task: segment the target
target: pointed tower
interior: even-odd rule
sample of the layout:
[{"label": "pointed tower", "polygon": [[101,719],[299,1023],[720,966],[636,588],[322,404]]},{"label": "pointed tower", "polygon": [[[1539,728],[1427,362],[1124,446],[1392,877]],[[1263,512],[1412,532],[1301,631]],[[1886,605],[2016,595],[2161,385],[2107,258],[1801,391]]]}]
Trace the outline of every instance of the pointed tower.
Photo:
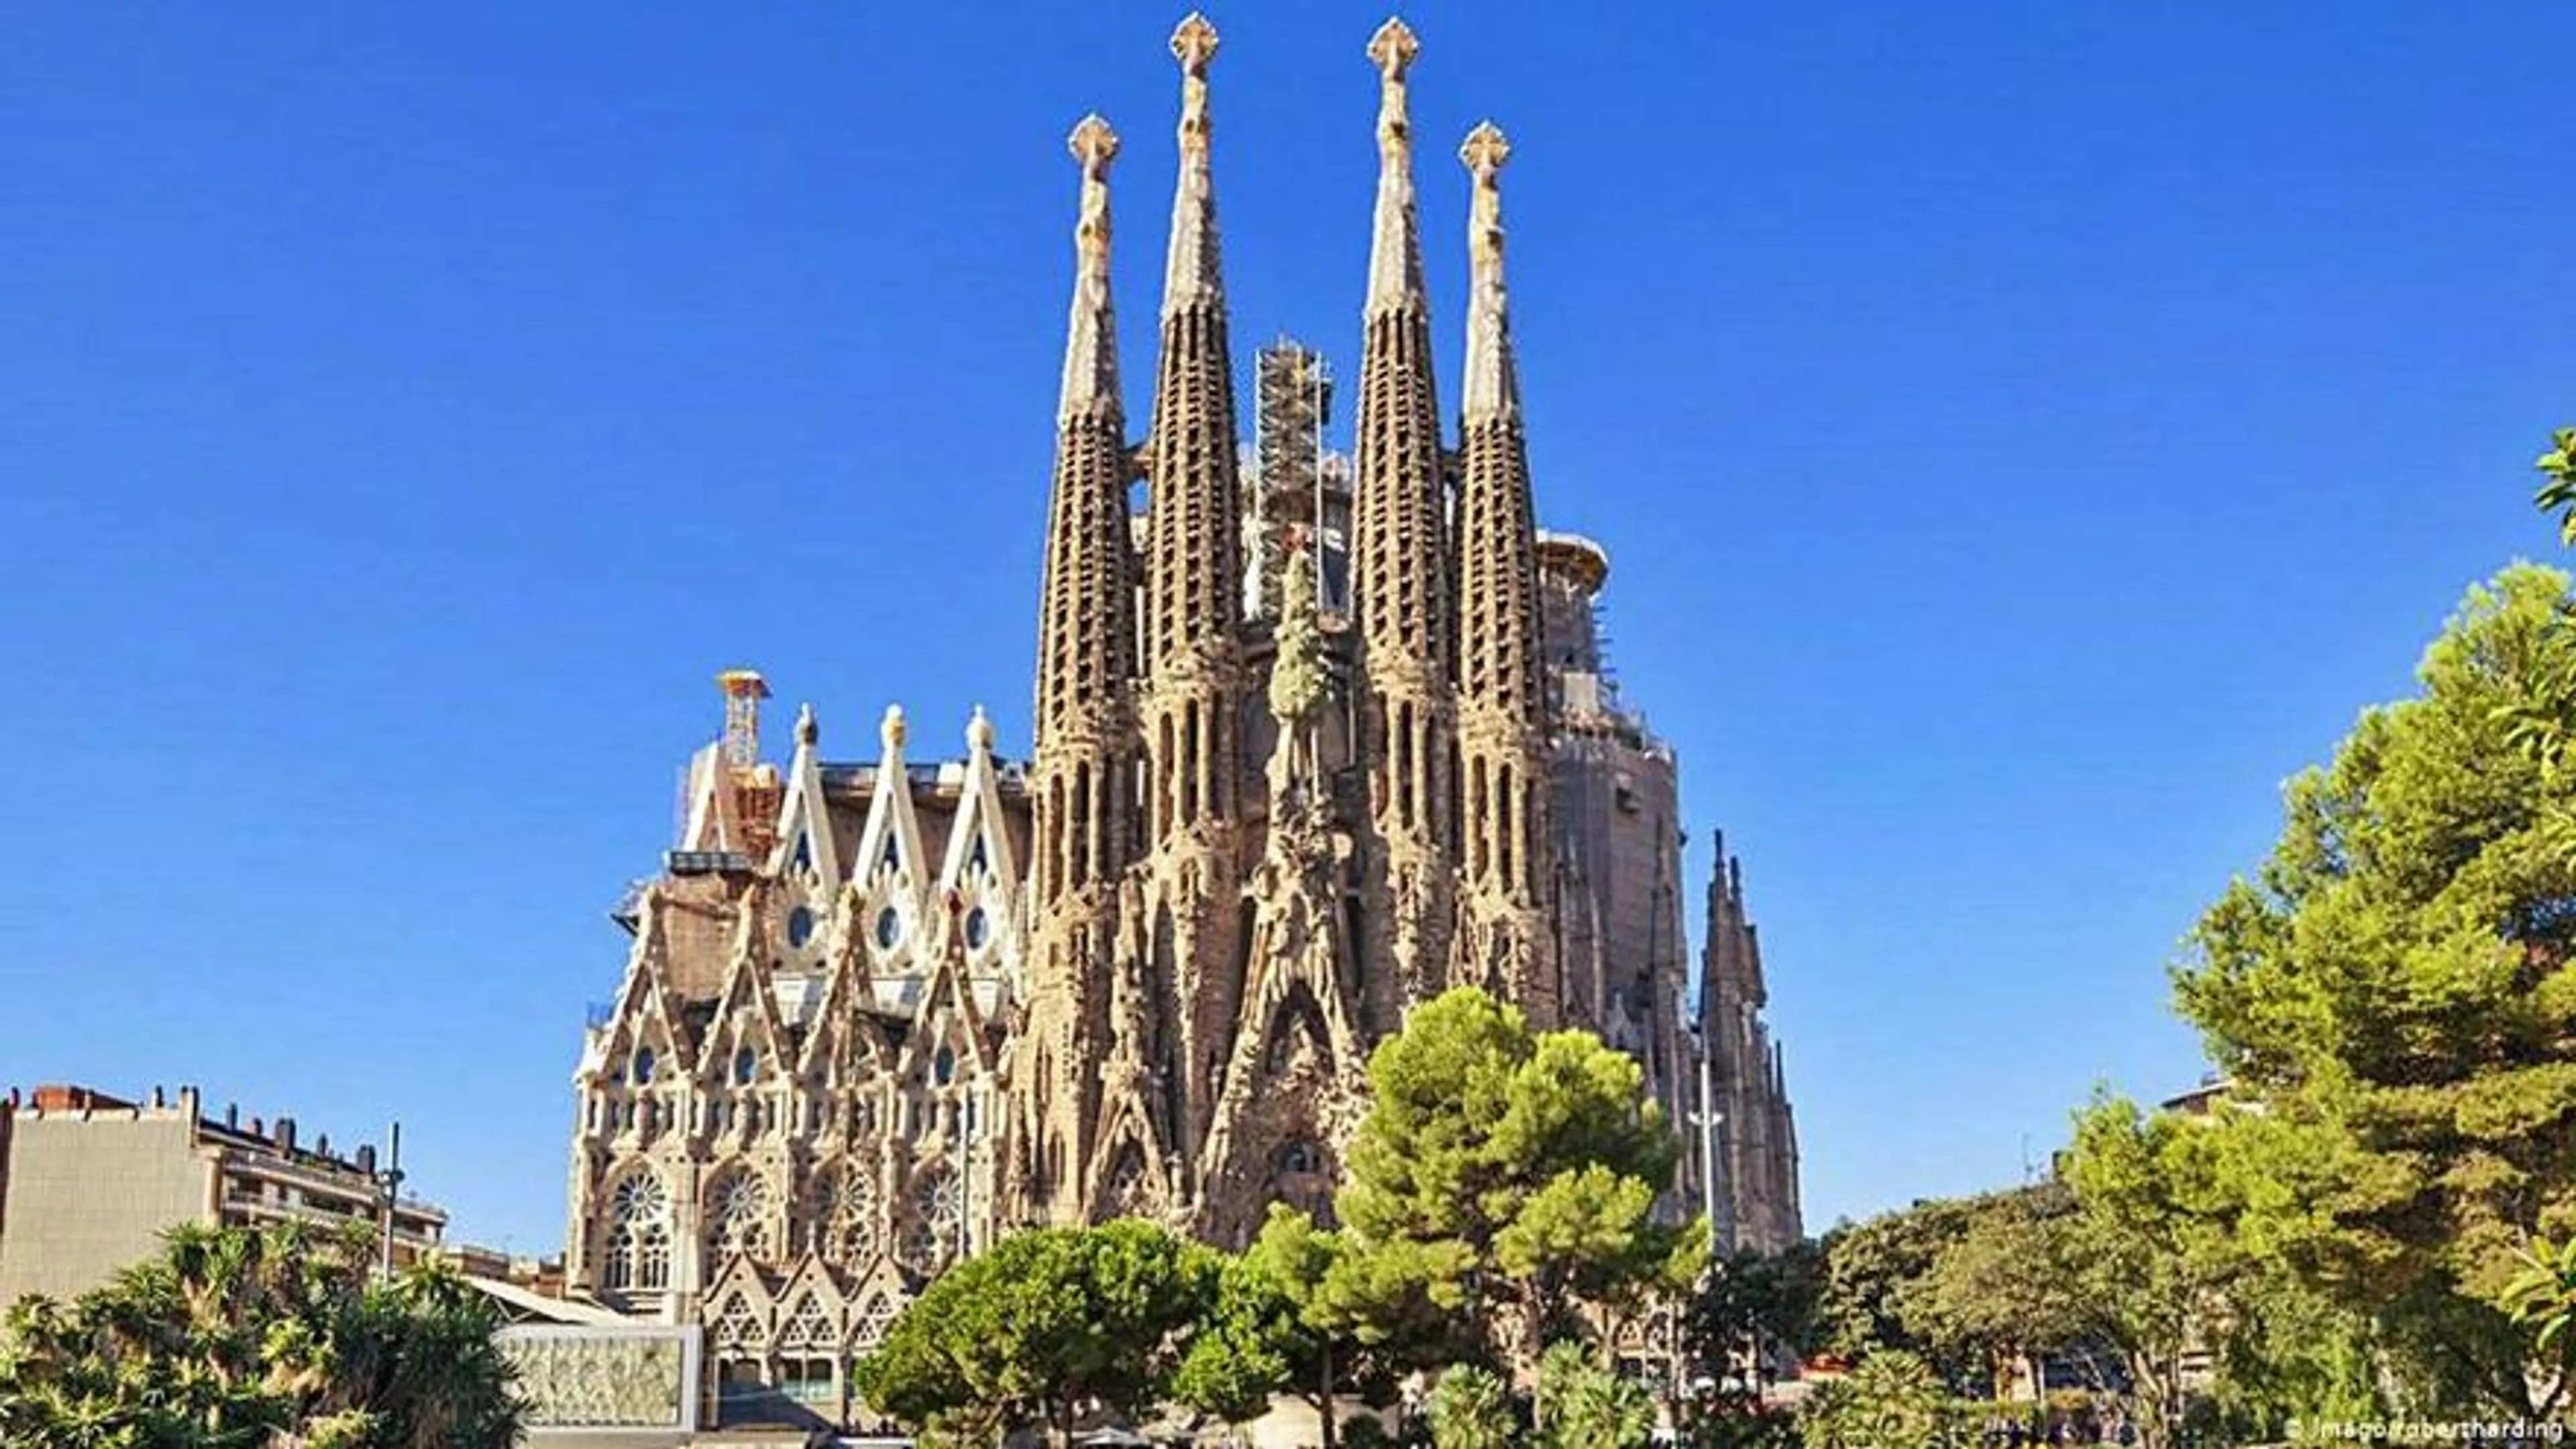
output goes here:
[{"label": "pointed tower", "polygon": [[1108,1046],[1100,1007],[1118,935],[1118,880],[1131,858],[1137,834],[1132,789],[1136,759],[1131,699],[1135,673],[1134,577],[1125,500],[1130,471],[1119,390],[1109,279],[1109,167],[1119,148],[1115,133],[1093,115],[1077,125],[1068,142],[1083,171],[1076,276],[1062,377],[1039,632],[1035,751],[1031,774],[1033,841],[1028,1027],[1013,1073],[1014,1188],[1019,1216],[1050,1219],[1079,1211],[1073,1184],[1086,1165],[1086,1128],[1097,1119],[1096,1083],[1090,1068]]},{"label": "pointed tower", "polygon": [[1549,746],[1542,690],[1534,518],[1519,391],[1506,303],[1498,176],[1510,150],[1503,133],[1488,121],[1469,134],[1459,154],[1474,178],[1469,236],[1472,276],[1463,394],[1457,529],[1457,733],[1462,764],[1461,919],[1456,966],[1458,980],[1480,984],[1523,1007],[1535,1024],[1552,1028],[1561,1017],[1561,991],[1545,906],[1553,863],[1547,822]]},{"label": "pointed tower", "polygon": [[1384,948],[1369,955],[1390,968],[1369,985],[1379,1027],[1392,1029],[1401,1010],[1444,986],[1451,930],[1456,759],[1448,682],[1453,631],[1439,424],[1411,174],[1411,139],[1406,102],[1406,74],[1420,47],[1401,20],[1388,20],[1367,50],[1381,77],[1380,152],[1358,406],[1353,596],[1368,684],[1363,726],[1376,850],[1371,864],[1384,889],[1371,893],[1387,904],[1371,934]]},{"label": "pointed tower", "polygon": [[1237,929],[1239,827],[1243,817],[1242,561],[1235,401],[1211,172],[1208,70],[1218,46],[1217,32],[1201,15],[1191,14],[1170,38],[1181,73],[1179,160],[1161,314],[1159,371],[1147,458],[1150,508],[1144,594],[1147,682],[1141,721],[1149,764],[1147,792],[1153,849],[1147,909],[1153,917],[1151,990],[1170,1026],[1153,1066],[1161,1070],[1171,1098],[1158,1106],[1167,1143],[1192,1160],[1206,1129],[1241,986]]}]

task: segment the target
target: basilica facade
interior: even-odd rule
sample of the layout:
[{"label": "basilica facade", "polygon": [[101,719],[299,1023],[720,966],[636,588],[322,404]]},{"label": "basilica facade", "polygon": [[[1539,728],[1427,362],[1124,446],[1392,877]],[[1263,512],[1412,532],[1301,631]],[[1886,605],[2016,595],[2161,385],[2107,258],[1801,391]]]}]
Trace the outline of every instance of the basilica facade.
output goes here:
[{"label": "basilica facade", "polygon": [[688,763],[678,840],[616,914],[633,939],[622,983],[582,1042],[569,1193],[568,1282],[614,1310],[701,1326],[718,1395],[848,1423],[847,1370],[928,1278],[1013,1227],[1141,1215],[1221,1243],[1241,1243],[1277,1200],[1329,1215],[1340,1155],[1365,1108],[1365,1055],[1419,1003],[1459,983],[1488,988],[1544,1028],[1583,1026],[1633,1054],[1686,1149],[1667,1210],[1709,1213],[1724,1243],[1777,1248],[1799,1237],[1795,1137],[1738,865],[1720,848],[1696,1005],[1691,1003],[1676,760],[1612,684],[1598,606],[1610,560],[1598,543],[1537,527],[1503,272],[1502,132],[1480,125],[1457,153],[1472,177],[1467,344],[1454,421],[1440,411],[1417,225],[1407,87],[1418,46],[1400,21],[1373,37],[1378,165],[1350,457],[1323,447],[1332,386],[1317,355],[1284,339],[1257,358],[1251,438],[1243,435],[1219,247],[1208,87],[1217,34],[1195,15],[1171,39],[1180,74],[1179,159],[1160,297],[1160,347],[1142,433],[1128,420],[1112,315],[1110,174],[1121,143],[1097,116],[1073,130],[1079,201],[1039,604],[1033,749],[1007,759],[979,710],[954,749],[926,747],[898,707],[885,709],[864,763],[830,757],[809,706],[782,765],[763,751],[764,680],[724,674],[724,728]]}]

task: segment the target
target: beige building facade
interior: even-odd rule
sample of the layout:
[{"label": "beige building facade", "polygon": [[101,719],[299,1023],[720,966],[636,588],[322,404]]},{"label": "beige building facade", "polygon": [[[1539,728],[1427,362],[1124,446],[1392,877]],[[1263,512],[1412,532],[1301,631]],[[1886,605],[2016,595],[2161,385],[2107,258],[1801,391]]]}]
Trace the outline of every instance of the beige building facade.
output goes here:
[{"label": "beige building facade", "polygon": [[[926,1280],[1013,1227],[1141,1215],[1224,1244],[1245,1241],[1274,1201],[1328,1214],[1341,1155],[1364,1109],[1364,1057],[1417,1004],[1459,983],[1489,988],[1541,1025],[1591,1027],[1645,1064],[1649,1091],[1691,1145],[1667,1207],[1678,1217],[1757,1182],[1769,1206],[1714,1213],[1760,1241],[1796,1236],[1794,1141],[1776,1062],[1713,1107],[1708,1003],[1690,1008],[1677,762],[1612,688],[1594,608],[1609,562],[1600,545],[1538,530],[1503,267],[1503,133],[1480,125],[1457,151],[1470,180],[1465,358],[1454,416],[1441,413],[1415,205],[1408,85],[1419,46],[1399,21],[1373,36],[1378,161],[1351,457],[1323,447],[1330,384],[1316,355],[1284,341],[1261,354],[1251,443],[1240,424],[1214,196],[1213,28],[1194,15],[1177,30],[1179,159],[1158,302],[1159,352],[1141,436],[1128,418],[1111,300],[1111,173],[1121,142],[1097,116],[1077,126],[1073,278],[1047,502],[1031,755],[1009,760],[979,709],[953,752],[926,759],[902,710],[884,711],[868,761],[833,760],[809,706],[782,764],[764,756],[761,678],[724,675],[725,727],[687,766],[683,825],[661,867],[617,912],[632,938],[620,989],[587,1030],[577,1066],[566,1277],[574,1291],[634,1318],[700,1327],[711,1424],[780,1415],[864,1428],[848,1372]],[[1723,996],[1730,1021],[1759,1029],[1759,988]],[[1737,1084],[1745,1043],[1728,1035],[1714,1080]],[[1704,1131],[1760,1102],[1764,1133]]]},{"label": "beige building facade", "polygon": [[[132,1103],[81,1087],[45,1086],[0,1102],[0,1306],[32,1293],[68,1300],[157,1252],[165,1231],[184,1222],[252,1227],[289,1219],[333,1227],[356,1223],[381,1236],[388,1205],[371,1146],[342,1157],[324,1140],[301,1142],[293,1118],[243,1125],[233,1108],[220,1120],[206,1116],[194,1087]],[[394,1256],[398,1266],[444,1247],[445,1213],[426,1203],[406,1197],[391,1205]]]}]

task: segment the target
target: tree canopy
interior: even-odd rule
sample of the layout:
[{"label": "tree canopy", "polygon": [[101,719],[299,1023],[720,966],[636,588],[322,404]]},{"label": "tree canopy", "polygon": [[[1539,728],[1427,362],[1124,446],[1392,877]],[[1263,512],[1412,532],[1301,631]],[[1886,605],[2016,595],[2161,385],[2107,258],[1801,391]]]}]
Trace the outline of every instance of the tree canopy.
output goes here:
[{"label": "tree canopy", "polygon": [[2421,696],[2366,712],[2330,763],[2290,782],[2283,835],[2256,877],[2237,881],[2201,920],[2177,982],[2179,1004],[2251,1110],[2223,1114],[2214,1147],[2243,1199],[2236,1225],[2246,1249],[2276,1255],[2332,1296],[2361,1307],[2438,1369],[2444,1398],[2531,1413],[2549,1408],[2554,1388],[2535,1400],[2507,1303],[2520,1247],[2535,1235],[2566,1236],[2576,1221],[2576,861],[2552,846],[2549,820],[2566,815],[2576,786],[2515,741],[2516,722],[2576,707],[2551,685],[2576,676],[2576,634],[2561,626],[2568,602],[2565,576],[2525,564],[2474,590],[2420,665]]},{"label": "tree canopy", "polygon": [[942,1274],[894,1320],[877,1352],[858,1364],[855,1382],[870,1407],[910,1425],[963,1438],[989,1439],[1023,1424],[1044,1424],[1065,1442],[1086,1400],[1133,1417],[1165,1397],[1193,1329],[1210,1314],[1218,1290],[1219,1256],[1143,1221],[1122,1220],[1089,1229],[1049,1228],[1018,1232]]},{"label": "tree canopy", "polygon": [[524,1410],[493,1336],[503,1321],[496,1306],[435,1259],[385,1280],[372,1275],[365,1234],[333,1235],[291,1222],[259,1230],[186,1224],[169,1232],[164,1251],[67,1304],[36,1296],[12,1305],[0,1334],[0,1443],[95,1449],[508,1449],[517,1439]]},{"label": "tree canopy", "polygon": [[1393,1250],[1376,1268],[1419,1273],[1432,1300],[1462,1311],[1471,1335],[1507,1353],[1525,1353],[1566,1327],[1602,1341],[1655,1290],[1686,1291],[1705,1262],[1705,1228],[1657,1221],[1653,1200],[1670,1183],[1679,1148],[1658,1106],[1645,1095],[1639,1063],[1584,1031],[1533,1033],[1520,1012],[1473,988],[1458,988],[1426,1004],[1370,1058],[1372,1105],[1349,1152],[1350,1179],[1337,1198],[1338,1213],[1365,1255]]}]

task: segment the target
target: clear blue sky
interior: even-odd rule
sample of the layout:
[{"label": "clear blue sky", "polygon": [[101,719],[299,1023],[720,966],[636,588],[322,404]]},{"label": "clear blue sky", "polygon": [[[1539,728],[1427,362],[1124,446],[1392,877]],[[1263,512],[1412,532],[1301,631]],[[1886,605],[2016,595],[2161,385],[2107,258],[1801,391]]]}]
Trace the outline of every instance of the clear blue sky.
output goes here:
[{"label": "clear blue sky", "polygon": [[[0,735],[18,782],[0,798],[0,1080],[180,1083],[349,1141],[401,1115],[420,1187],[453,1206],[462,1234],[531,1251],[559,1247],[572,1069],[586,1004],[615,991],[623,939],[602,913],[667,842],[676,766],[717,724],[714,670],[752,664],[857,757],[890,698],[944,745],[979,700],[1024,749],[1040,532],[1076,183],[1063,134],[1093,107],[1123,130],[1117,263],[1131,414],[1141,418],[1173,147],[1169,7],[686,5],[17,6],[0,53],[0,650],[14,693]],[[2197,1044],[2167,1015],[2164,971],[2196,910],[2271,840],[2278,784],[2389,695],[2467,582],[2553,541],[2526,502],[2546,426],[2576,417],[2569,6],[2372,4],[1678,6],[1420,5],[1415,97],[1430,274],[1454,408],[1466,190],[1454,140],[1488,114],[1510,130],[1514,292],[1543,516],[1606,542],[1619,671],[1683,759],[1695,876],[1718,824],[1745,852],[1804,1131],[1811,1222],[2016,1179],[2098,1078],[2150,1095],[2195,1079]],[[1239,355],[1283,327],[1353,364],[1372,172],[1371,7],[1220,7],[1218,175]]]}]

